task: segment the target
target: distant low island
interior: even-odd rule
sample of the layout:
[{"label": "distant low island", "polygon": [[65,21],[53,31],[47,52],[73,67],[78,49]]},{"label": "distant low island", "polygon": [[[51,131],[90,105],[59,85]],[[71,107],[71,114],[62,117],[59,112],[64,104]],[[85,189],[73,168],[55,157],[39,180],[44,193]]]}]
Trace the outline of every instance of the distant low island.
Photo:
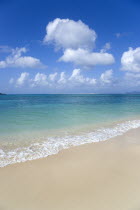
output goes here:
[{"label": "distant low island", "polygon": [[0,93],[0,95],[7,95],[4,93]]},{"label": "distant low island", "polygon": [[140,94],[140,91],[133,91],[131,92],[127,92],[127,94]]}]

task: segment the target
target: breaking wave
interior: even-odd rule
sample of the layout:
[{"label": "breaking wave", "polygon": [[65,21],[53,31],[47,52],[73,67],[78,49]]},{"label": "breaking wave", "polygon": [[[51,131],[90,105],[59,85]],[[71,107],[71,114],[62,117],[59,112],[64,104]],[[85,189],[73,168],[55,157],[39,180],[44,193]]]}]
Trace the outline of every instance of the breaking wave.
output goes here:
[{"label": "breaking wave", "polygon": [[24,162],[28,160],[33,160],[49,156],[55,154],[56,154],[63,149],[66,149],[70,147],[75,146],[81,145],[89,143],[104,141],[117,136],[119,135],[123,135],[123,134],[131,129],[137,128],[140,127],[140,120],[133,120],[131,121],[127,121],[123,123],[117,124],[116,126],[109,128],[100,128],[93,132],[85,133],[82,135],[71,135],[60,137],[53,137],[47,138],[47,140],[43,142],[31,144],[29,147],[19,148],[9,151],[5,151],[1,149],[0,150],[0,167],[3,167],[8,165],[11,164],[22,162]]}]

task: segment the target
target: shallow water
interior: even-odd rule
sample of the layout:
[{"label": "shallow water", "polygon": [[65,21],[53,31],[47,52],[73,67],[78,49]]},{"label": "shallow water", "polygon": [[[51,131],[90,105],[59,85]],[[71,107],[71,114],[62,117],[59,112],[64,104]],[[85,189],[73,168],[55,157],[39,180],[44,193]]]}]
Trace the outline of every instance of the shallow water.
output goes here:
[{"label": "shallow water", "polygon": [[50,155],[56,153],[62,149],[71,146],[100,141],[109,139],[115,135],[120,135],[132,128],[139,127],[140,125],[140,95],[105,95],[83,94],[75,94],[63,95],[48,94],[44,95],[6,95],[0,96],[0,165],[1,167],[6,165],[12,163],[34,159]]}]

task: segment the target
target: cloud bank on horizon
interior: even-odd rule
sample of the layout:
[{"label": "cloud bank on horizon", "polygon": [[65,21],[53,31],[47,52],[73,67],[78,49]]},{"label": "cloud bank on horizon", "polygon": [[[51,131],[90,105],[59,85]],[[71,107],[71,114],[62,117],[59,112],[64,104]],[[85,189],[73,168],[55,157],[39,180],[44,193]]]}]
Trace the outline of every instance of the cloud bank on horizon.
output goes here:
[{"label": "cloud bank on horizon", "polygon": [[110,69],[101,74],[100,78],[98,80],[94,78],[90,78],[83,75],[80,69],[74,69],[70,75],[69,76],[66,72],[62,72],[58,73],[57,72],[50,74],[39,73],[39,72],[32,77],[30,75],[28,72],[22,72],[18,79],[17,77],[16,79],[12,78],[9,80],[10,84],[14,84],[17,86],[15,87],[21,88],[26,85],[26,88],[42,88],[46,87],[50,92],[52,87],[59,92],[59,91],[66,90],[69,92],[69,91],[73,90],[73,88],[79,89],[84,91],[85,89],[88,90],[88,89],[94,87],[95,89],[97,85],[100,89],[104,88],[104,86],[106,86],[110,87],[110,85],[112,85],[114,80],[113,75],[113,71]]}]

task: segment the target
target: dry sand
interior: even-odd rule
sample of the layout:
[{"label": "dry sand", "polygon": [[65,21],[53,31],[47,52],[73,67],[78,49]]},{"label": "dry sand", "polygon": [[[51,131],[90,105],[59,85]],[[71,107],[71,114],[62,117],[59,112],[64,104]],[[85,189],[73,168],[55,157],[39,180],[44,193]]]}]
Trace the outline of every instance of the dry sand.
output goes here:
[{"label": "dry sand", "polygon": [[11,165],[0,169],[0,210],[140,210],[140,129],[136,129],[126,133],[125,135],[103,142],[89,144],[64,150],[58,154],[42,159]]}]

